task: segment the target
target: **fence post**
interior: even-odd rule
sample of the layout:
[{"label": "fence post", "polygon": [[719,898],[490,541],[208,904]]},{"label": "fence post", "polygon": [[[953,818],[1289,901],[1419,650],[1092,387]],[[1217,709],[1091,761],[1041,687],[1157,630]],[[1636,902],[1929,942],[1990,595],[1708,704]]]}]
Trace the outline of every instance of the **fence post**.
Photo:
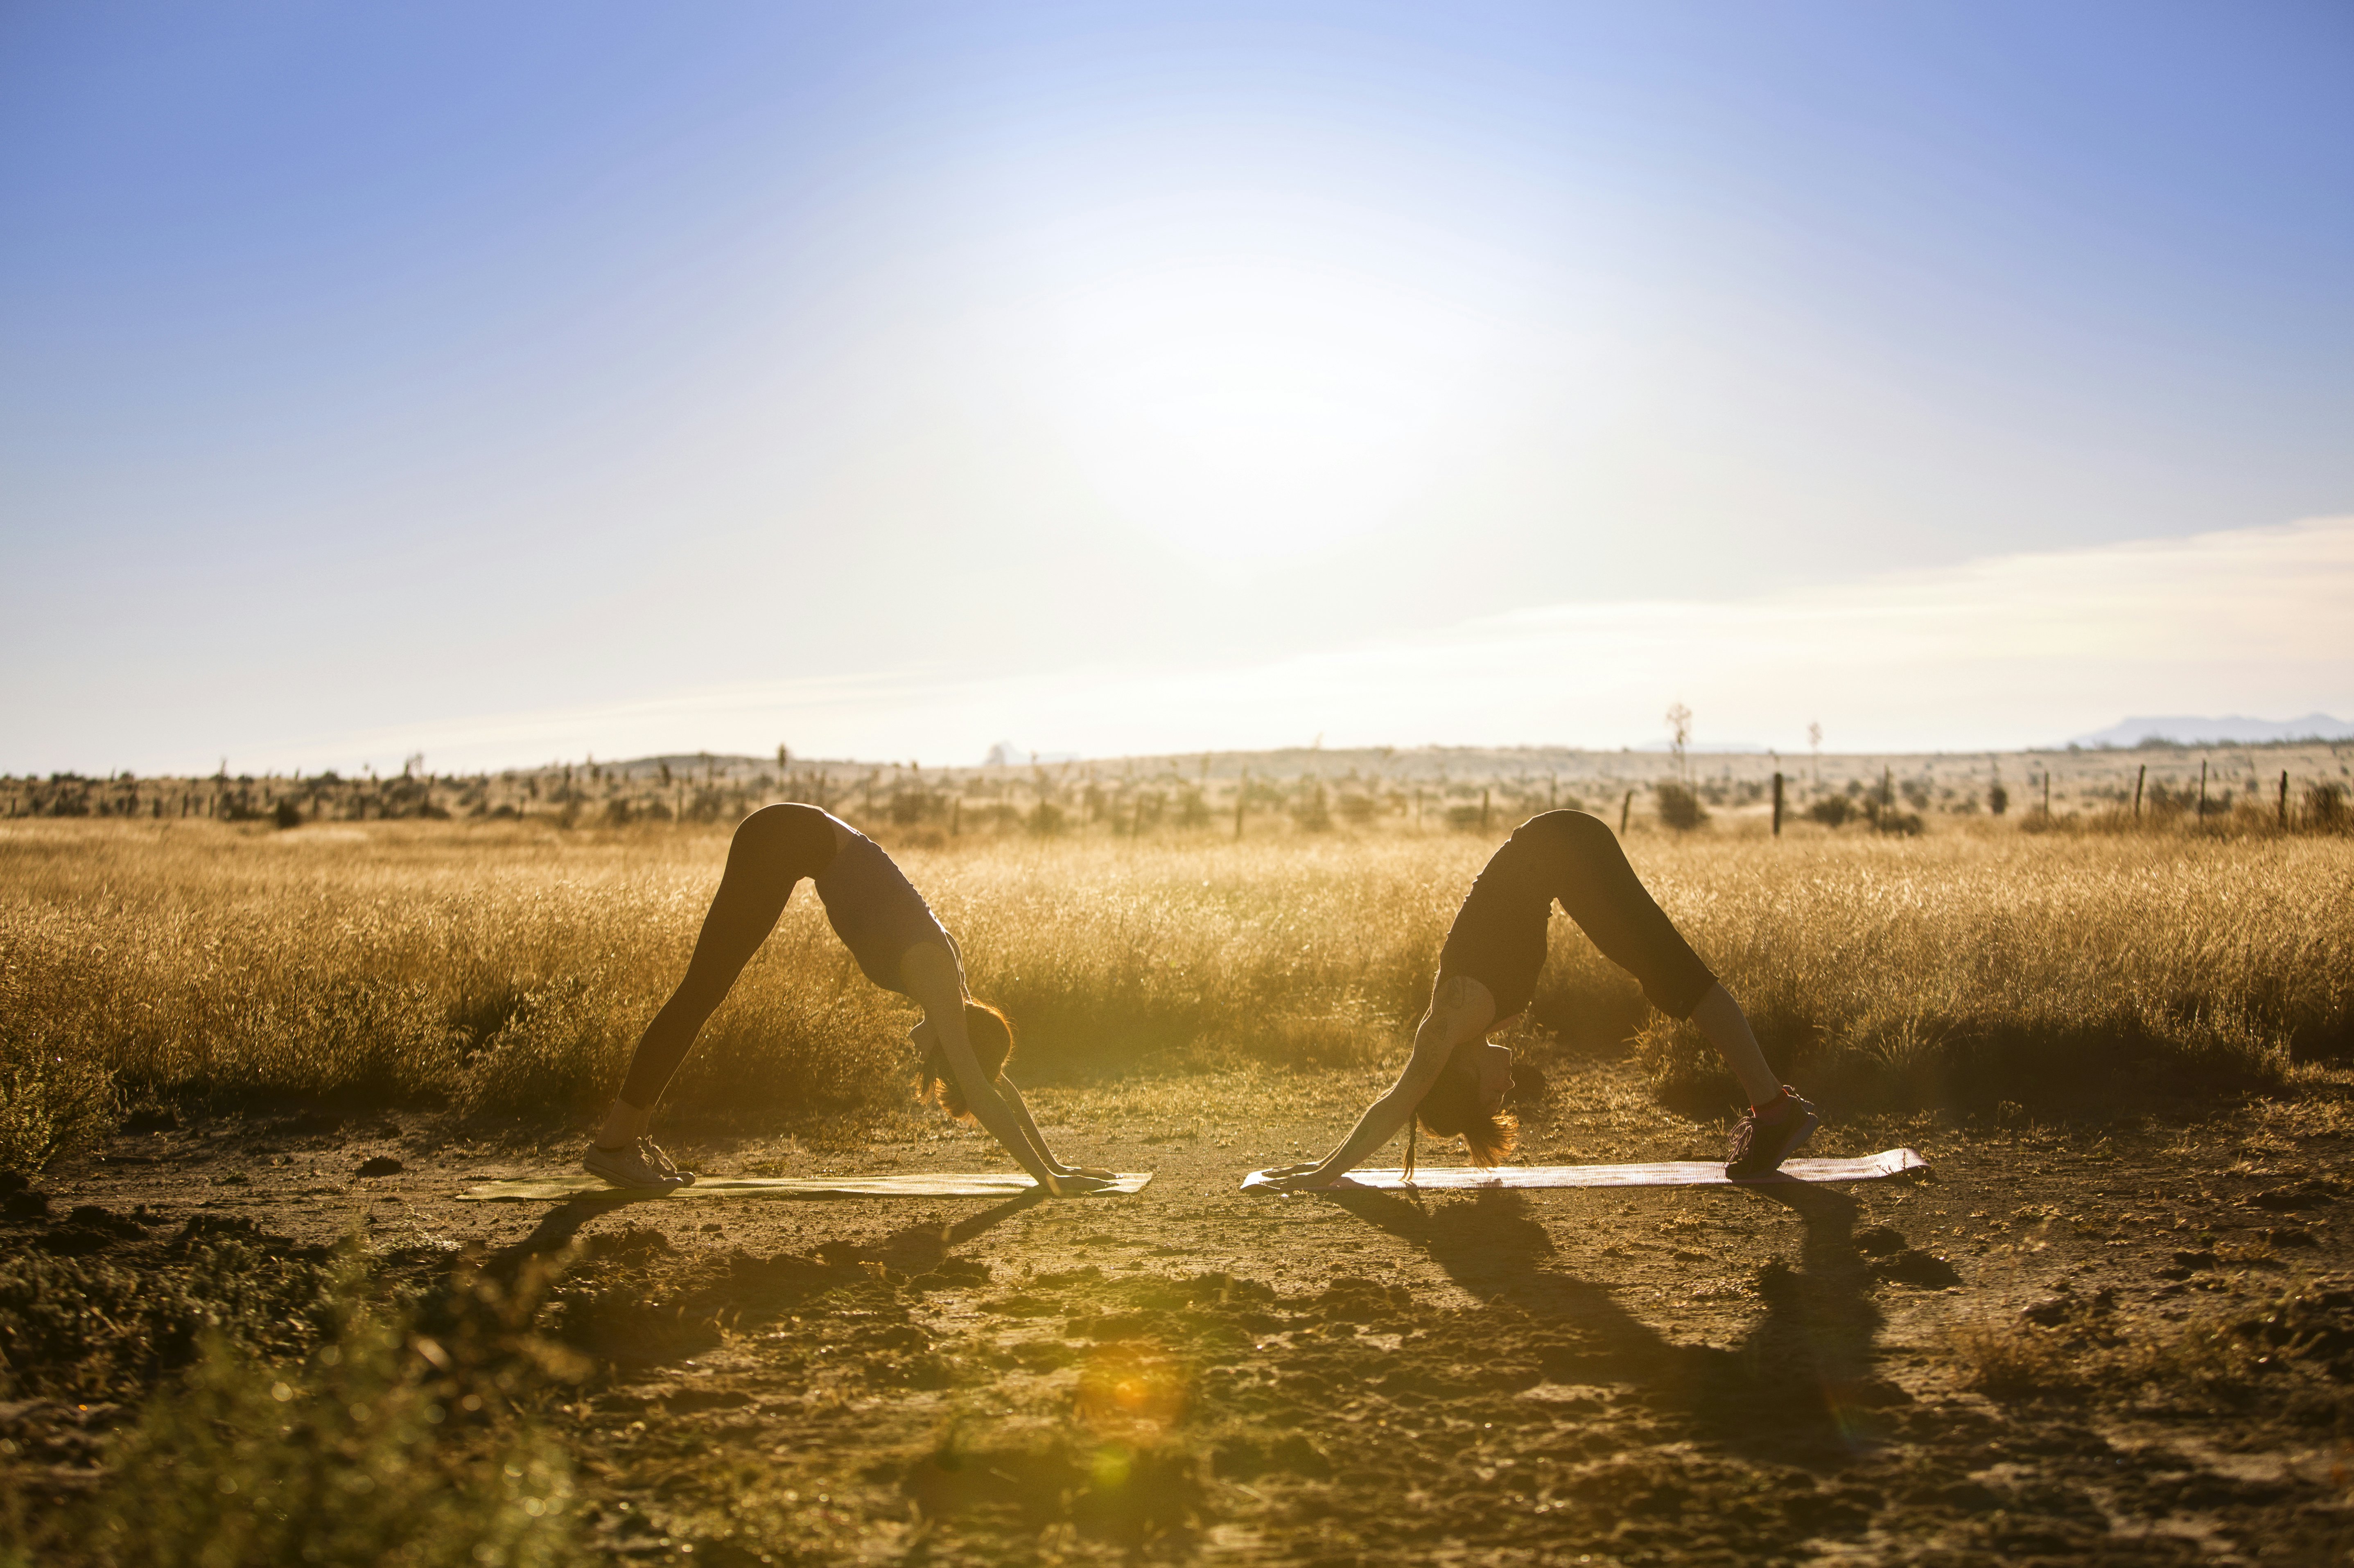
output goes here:
[{"label": "fence post", "polygon": [[2048,766],[2043,769],[2042,783],[2042,811],[2047,820],[2051,817],[2051,770]]},{"label": "fence post", "polygon": [[1238,783],[1235,813],[1235,836],[1237,842],[1244,836],[1244,817],[1246,800],[1248,781],[1248,771],[1245,769]]},{"label": "fence post", "polygon": [[1785,784],[1783,773],[1777,770],[1772,775],[1772,834],[1777,838],[1782,831]]},{"label": "fence post", "polygon": [[2197,816],[2202,822],[2208,810],[2208,761],[2202,758],[2200,791],[2197,808]]},{"label": "fence post", "polygon": [[1621,821],[1619,826],[1619,834],[1623,837],[1628,831],[1631,809],[1632,797],[1635,791],[1630,788],[1626,791],[1622,806]]},{"label": "fence post", "polygon": [[1480,829],[1484,834],[1490,828],[1490,789],[1483,787],[1480,820]]},{"label": "fence post", "polygon": [[2281,828],[2285,831],[2288,824],[2288,773],[2284,769],[2280,778],[2278,801],[2278,821]]},{"label": "fence post", "polygon": [[2133,811],[2135,819],[2138,821],[2142,814],[2142,801],[2147,772],[2147,763],[2139,765],[2135,792]]}]

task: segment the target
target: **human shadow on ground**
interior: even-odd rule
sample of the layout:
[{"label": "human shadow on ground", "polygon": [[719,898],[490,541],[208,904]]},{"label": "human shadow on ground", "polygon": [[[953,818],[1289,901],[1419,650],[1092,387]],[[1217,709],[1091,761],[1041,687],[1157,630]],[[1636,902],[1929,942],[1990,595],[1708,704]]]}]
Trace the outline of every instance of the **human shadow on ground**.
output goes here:
[{"label": "human shadow on ground", "polygon": [[1833,1464],[1854,1448],[1861,1425],[1856,1409],[1886,1389],[1870,1377],[1879,1314],[1868,1297],[1871,1279],[1850,1236],[1856,1204],[1843,1194],[1790,1182],[1743,1190],[1796,1213],[1806,1232],[1796,1270],[1776,1259],[1739,1279],[1727,1279],[1721,1264],[1694,1263],[1695,1284],[1731,1295],[1754,1292],[1765,1309],[1732,1347],[1673,1340],[1622,1306],[1617,1282],[1570,1270],[1525,1192],[1504,1190],[1427,1203],[1371,1192],[1330,1194],[1332,1202],[1428,1255],[1456,1285],[1485,1304],[1484,1353],[1495,1361],[1525,1356],[1528,1382],[1629,1386],[1656,1413],[1691,1425],[1691,1436],[1762,1457]]},{"label": "human shadow on ground", "polygon": [[[950,1250],[1042,1201],[1045,1194],[1029,1192],[1003,1201],[977,1214],[950,1222],[928,1222],[901,1228],[879,1243],[864,1245],[837,1241],[821,1244],[814,1251],[818,1257],[838,1265],[874,1262],[909,1275],[928,1274],[949,1255]],[[527,1234],[492,1253],[482,1264],[482,1273],[511,1279],[528,1260],[565,1253],[588,1221],[627,1210],[602,1194],[588,1194],[556,1204]]]},{"label": "human shadow on ground", "polygon": [[612,1361],[647,1368],[696,1354],[716,1344],[725,1330],[769,1325],[811,1312],[902,1321],[913,1298],[933,1289],[972,1287],[990,1278],[987,1266],[958,1256],[956,1249],[1044,1199],[1041,1193],[1023,1193],[955,1221],[930,1220],[902,1227],[875,1243],[826,1242],[811,1250],[758,1256],[741,1249],[684,1251],[658,1231],[630,1225],[594,1234],[576,1246],[575,1234],[586,1220],[608,1210],[608,1205],[567,1203],[498,1256],[514,1277],[532,1257],[560,1259],[562,1273],[548,1287],[559,1331],[574,1346]]},{"label": "human shadow on ground", "polygon": [[586,1196],[563,1202],[551,1208],[527,1234],[491,1254],[482,1266],[482,1273],[499,1280],[514,1280],[532,1260],[550,1258],[569,1249],[581,1228],[590,1220],[613,1210],[612,1204],[597,1197]]},{"label": "human shadow on ground", "polygon": [[815,1255],[831,1263],[854,1266],[874,1264],[915,1278],[933,1274],[951,1259],[954,1248],[973,1239],[1015,1215],[1047,1200],[1044,1192],[1030,1192],[1004,1200],[976,1214],[950,1222],[926,1222],[901,1228],[876,1243],[862,1245],[838,1241],[820,1245]]}]

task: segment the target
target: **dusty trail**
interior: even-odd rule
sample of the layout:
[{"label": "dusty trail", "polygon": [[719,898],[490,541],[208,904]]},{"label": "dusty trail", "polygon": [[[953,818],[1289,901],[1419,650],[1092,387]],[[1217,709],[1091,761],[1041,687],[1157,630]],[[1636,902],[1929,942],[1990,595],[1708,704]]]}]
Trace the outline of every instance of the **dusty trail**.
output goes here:
[{"label": "dusty trail", "polygon": [[[1825,1139],[1826,1154],[1913,1141],[1935,1161],[1932,1178],[1831,1188],[1252,1198],[1235,1190],[1241,1173],[1333,1136],[1331,1109],[1221,1079],[1172,1079],[1110,1091],[1039,1092],[1071,1158],[1159,1173],[1141,1196],[1082,1201],[458,1204],[467,1180],[547,1169],[571,1150],[466,1141],[409,1116],[345,1127],[257,1118],[132,1136],[44,1181],[49,1213],[0,1225],[0,1244],[158,1266],[190,1220],[251,1222],[292,1246],[325,1245],[357,1224],[393,1270],[428,1276],[464,1258],[510,1272],[534,1255],[562,1265],[543,1322],[595,1366],[550,1405],[582,1461],[599,1550],[639,1561],[1497,1563],[2339,1561],[2349,1543],[2344,1418],[2354,1327],[2339,1177],[2354,1124],[2344,1084],[2193,1122],[2088,1130],[1851,1128]],[[1671,1158],[1714,1136],[1648,1106],[1617,1063],[1564,1071],[1531,1118],[1533,1142],[1577,1159]],[[752,1172],[986,1168],[979,1142],[955,1132],[843,1154],[748,1144],[695,1150],[712,1168]],[[25,1457],[86,1463],[71,1413],[34,1400],[0,1412]],[[1989,1365],[2044,1383],[2039,1394],[1967,1386]],[[1245,1127],[1228,1144],[1152,1128]],[[398,1174],[356,1178],[368,1159],[399,1160]]]}]

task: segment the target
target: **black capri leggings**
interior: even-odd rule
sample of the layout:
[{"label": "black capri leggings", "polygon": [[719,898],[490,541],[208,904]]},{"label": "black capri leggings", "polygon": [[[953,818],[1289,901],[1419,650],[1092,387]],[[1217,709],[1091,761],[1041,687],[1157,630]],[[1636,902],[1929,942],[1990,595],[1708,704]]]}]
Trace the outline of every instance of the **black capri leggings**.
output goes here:
[{"label": "black capri leggings", "polygon": [[833,830],[822,812],[807,805],[789,804],[766,807],[745,819],[732,840],[723,878],[705,922],[684,980],[642,1035],[620,1096],[633,1107],[651,1108],[685,1056],[702,1025],[726,996],[739,973],[775,927],[798,881],[824,873],[837,851]]},{"label": "black capri leggings", "polygon": [[1530,819],[1493,854],[1466,898],[1441,951],[1439,976],[1460,975],[1480,981],[1495,997],[1497,1022],[1517,1015],[1528,1007],[1547,952],[1546,929],[1555,899],[1606,958],[1636,976],[1651,1004],[1678,1020],[1687,1019],[1717,980],[1641,885],[1611,830],[1596,817],[1575,810],[1554,810]]}]

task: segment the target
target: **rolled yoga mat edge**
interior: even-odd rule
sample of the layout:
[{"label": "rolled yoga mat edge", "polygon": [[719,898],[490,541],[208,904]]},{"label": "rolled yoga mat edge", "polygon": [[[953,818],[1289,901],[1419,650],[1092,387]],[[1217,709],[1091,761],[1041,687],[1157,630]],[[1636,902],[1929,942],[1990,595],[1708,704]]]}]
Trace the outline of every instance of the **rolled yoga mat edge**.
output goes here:
[{"label": "rolled yoga mat edge", "polygon": [[[1417,1169],[1410,1183],[1395,1170],[1357,1171],[1324,1187],[1299,1191],[1323,1192],[1359,1191],[1462,1191],[1691,1186],[1759,1186],[1788,1182],[1819,1183],[1874,1180],[1929,1168],[1925,1159],[1911,1148],[1898,1148],[1854,1159],[1792,1159],[1769,1176],[1739,1180],[1728,1177],[1721,1161],[1678,1161],[1640,1164],[1546,1167],[1450,1167]],[[1289,1195],[1259,1171],[1243,1180],[1243,1191],[1267,1194]]]},{"label": "rolled yoga mat edge", "polygon": [[[1023,1173],[935,1173],[913,1172],[873,1176],[775,1178],[701,1178],[687,1187],[652,1191],[615,1187],[590,1174],[488,1181],[457,1194],[459,1202],[559,1202],[583,1198],[666,1202],[719,1198],[961,1197],[1014,1197],[1038,1191],[1036,1182]],[[1107,1186],[1090,1189],[1086,1195],[1120,1195],[1140,1192],[1151,1179],[1152,1172],[1121,1172]]]}]

